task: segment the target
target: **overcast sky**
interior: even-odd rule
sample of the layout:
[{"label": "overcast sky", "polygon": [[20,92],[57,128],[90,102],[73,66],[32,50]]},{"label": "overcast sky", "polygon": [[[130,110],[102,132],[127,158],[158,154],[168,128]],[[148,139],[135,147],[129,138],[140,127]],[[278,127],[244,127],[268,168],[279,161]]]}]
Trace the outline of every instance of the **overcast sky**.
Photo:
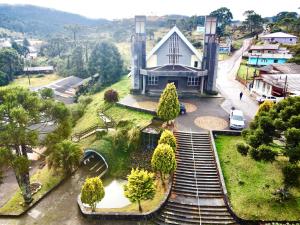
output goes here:
[{"label": "overcast sky", "polygon": [[64,11],[76,13],[91,18],[104,18],[111,19],[128,18],[138,14],[153,15],[157,15],[159,16],[168,14],[197,15],[205,15],[218,8],[224,6],[230,8],[235,19],[243,19],[243,13],[244,11],[253,9],[264,17],[274,15],[281,11],[295,11],[300,13],[300,0],[286,0],[282,1],[276,0],[0,0],[0,3],[17,4],[29,4],[52,8]]}]

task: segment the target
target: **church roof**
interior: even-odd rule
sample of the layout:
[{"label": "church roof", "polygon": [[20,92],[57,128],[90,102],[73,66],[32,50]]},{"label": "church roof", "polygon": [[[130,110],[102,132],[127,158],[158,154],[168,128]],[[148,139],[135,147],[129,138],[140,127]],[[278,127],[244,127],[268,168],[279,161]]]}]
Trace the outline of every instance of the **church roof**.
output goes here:
[{"label": "church roof", "polygon": [[155,54],[158,49],[175,33],[181,38],[181,39],[189,48],[199,59],[201,59],[201,55],[200,54],[197,50],[187,39],[183,34],[177,27],[178,26],[174,26],[159,42],[151,51],[147,57],[147,61],[153,54]]}]

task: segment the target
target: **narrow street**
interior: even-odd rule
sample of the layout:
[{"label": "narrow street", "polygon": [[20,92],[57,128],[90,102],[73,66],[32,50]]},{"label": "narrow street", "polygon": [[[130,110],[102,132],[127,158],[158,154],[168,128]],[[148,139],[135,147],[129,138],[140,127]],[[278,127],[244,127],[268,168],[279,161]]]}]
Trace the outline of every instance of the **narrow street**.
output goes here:
[{"label": "narrow street", "polygon": [[[222,104],[222,106],[228,113],[232,106],[242,111],[246,117],[247,120],[254,118],[258,108],[258,105],[250,96],[249,90],[244,86],[235,80],[235,76],[239,68],[242,58],[242,54],[249,46],[251,42],[251,39],[246,39],[243,44],[243,47],[235,52],[230,59],[219,62],[218,71],[217,83],[217,87],[220,93],[224,96],[225,100]],[[239,99],[239,95],[241,91],[244,93],[242,100]]]}]

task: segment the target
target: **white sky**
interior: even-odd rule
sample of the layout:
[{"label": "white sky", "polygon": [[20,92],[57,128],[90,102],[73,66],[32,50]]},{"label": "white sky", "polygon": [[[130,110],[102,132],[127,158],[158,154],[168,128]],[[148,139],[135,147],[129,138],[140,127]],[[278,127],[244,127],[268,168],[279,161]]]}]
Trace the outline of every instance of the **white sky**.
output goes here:
[{"label": "white sky", "polygon": [[300,0],[286,0],[282,1],[278,0],[0,0],[0,3],[17,4],[29,4],[52,8],[64,11],[76,13],[91,18],[104,18],[111,19],[128,18],[138,14],[151,15],[157,15],[159,16],[168,14],[195,15],[205,15],[216,9],[224,6],[230,8],[232,13],[233,13],[234,19],[243,19],[243,12],[251,9],[265,17],[274,15],[281,11],[295,11],[300,13]]}]

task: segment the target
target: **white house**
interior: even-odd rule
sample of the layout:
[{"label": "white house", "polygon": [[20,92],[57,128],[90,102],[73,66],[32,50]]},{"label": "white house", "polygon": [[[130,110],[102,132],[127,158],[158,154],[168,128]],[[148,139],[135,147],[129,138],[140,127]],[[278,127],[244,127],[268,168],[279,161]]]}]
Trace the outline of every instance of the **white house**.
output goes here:
[{"label": "white house", "polygon": [[287,44],[291,44],[293,45],[297,43],[298,37],[294,35],[289,34],[281,32],[275,32],[277,33],[273,33],[265,35],[261,37],[262,40],[271,43],[276,43]]}]

